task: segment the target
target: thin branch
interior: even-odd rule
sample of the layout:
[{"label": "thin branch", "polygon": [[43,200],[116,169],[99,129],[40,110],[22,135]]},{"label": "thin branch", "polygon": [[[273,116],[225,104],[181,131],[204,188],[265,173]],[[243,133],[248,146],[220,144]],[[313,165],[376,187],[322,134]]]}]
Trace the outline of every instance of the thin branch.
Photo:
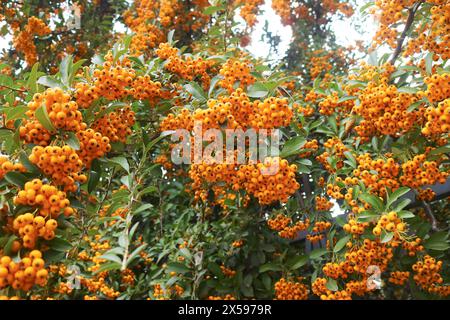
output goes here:
[{"label": "thin branch", "polygon": [[434,231],[438,231],[437,221],[432,211],[430,206],[427,202],[423,201],[423,208],[424,208],[427,215],[430,219],[431,225],[432,230]]},{"label": "thin branch", "polygon": [[223,39],[224,39],[224,51],[226,54],[227,50],[227,44],[228,28],[229,13],[230,7],[230,0],[227,4],[225,14],[225,24],[224,35]]},{"label": "thin branch", "polygon": [[417,11],[422,4],[426,0],[420,0],[419,2],[415,3],[412,7],[408,9],[409,13],[405,26],[405,27],[400,37],[397,42],[397,46],[390,61],[391,64],[394,65],[397,59],[400,55],[402,51],[403,47],[403,44],[410,29],[414,21],[415,15]]},{"label": "thin branch", "polygon": [[0,88],[4,88],[9,89],[15,91],[22,92],[26,92],[26,90],[22,89],[14,88],[4,84],[2,84],[1,86],[0,84]]}]

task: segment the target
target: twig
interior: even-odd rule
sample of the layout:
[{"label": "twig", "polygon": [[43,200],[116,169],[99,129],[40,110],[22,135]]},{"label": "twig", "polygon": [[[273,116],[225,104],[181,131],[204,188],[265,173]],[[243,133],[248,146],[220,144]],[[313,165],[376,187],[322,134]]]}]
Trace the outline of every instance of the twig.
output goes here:
[{"label": "twig", "polygon": [[390,62],[394,66],[395,62],[402,52],[403,44],[410,29],[414,21],[415,15],[417,11],[421,5],[425,0],[420,0],[420,1],[416,3],[410,8],[408,8],[409,14],[406,22],[405,27],[400,37],[397,42],[397,46],[390,61]]},{"label": "twig", "polygon": [[427,202],[423,201],[422,203],[426,213],[430,219],[431,221],[431,227],[434,232],[438,231],[437,221],[433,213],[432,212],[430,205]]},{"label": "twig", "polygon": [[224,37],[224,51],[226,54],[227,50],[227,44],[228,28],[228,23],[230,7],[230,2],[232,1],[228,1],[227,3],[225,15],[225,20]]},{"label": "twig", "polygon": [[295,192],[295,194],[298,206],[302,209],[306,208],[305,207],[303,199],[298,189]]},{"label": "twig", "polygon": [[22,92],[26,92],[26,90],[15,88],[9,86],[4,84],[0,85],[0,88],[3,88],[1,87],[15,91]]},{"label": "twig", "polygon": [[159,217],[160,237],[162,238],[164,233],[163,230],[163,220],[164,216],[163,209],[162,195],[161,191],[160,184],[158,184],[159,202]]}]

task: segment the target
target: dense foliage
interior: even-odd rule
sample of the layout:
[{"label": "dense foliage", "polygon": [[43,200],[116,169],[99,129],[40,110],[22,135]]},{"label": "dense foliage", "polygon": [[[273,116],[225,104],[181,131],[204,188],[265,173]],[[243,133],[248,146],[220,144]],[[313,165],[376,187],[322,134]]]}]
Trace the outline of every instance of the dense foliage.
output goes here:
[{"label": "dense foliage", "polygon": [[[444,299],[449,297],[449,210],[448,199],[450,106],[450,3],[443,0],[376,0],[354,9],[351,3],[337,0],[318,1],[272,0],[272,8],[293,31],[292,45],[278,67],[253,57],[246,49],[264,1],[221,0],[209,1],[137,0],[133,1],[79,1],[81,28],[68,27],[61,1],[0,1],[0,33],[12,39],[1,57],[0,72],[0,295],[2,299],[416,299]],[[179,129],[193,130],[195,120],[202,124],[203,132],[210,128],[251,130],[280,129],[282,133],[281,153],[258,163],[217,163],[206,157],[202,163],[176,165],[170,160],[174,145],[169,135]],[[354,12],[375,18],[380,26],[364,60],[354,61],[354,49],[337,46],[330,22],[334,19],[348,19]],[[275,176],[260,173],[273,162],[281,168]],[[127,32],[114,30],[118,24]]]}]

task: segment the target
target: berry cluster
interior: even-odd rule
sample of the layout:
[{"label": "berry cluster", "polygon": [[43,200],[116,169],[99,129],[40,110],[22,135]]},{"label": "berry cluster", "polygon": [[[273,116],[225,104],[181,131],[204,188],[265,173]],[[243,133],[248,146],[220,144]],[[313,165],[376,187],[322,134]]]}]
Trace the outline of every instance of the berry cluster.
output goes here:
[{"label": "berry cluster", "polygon": [[325,169],[331,173],[335,172],[335,169],[331,165],[328,160],[328,158],[333,156],[337,159],[336,164],[336,168],[339,169],[343,167],[344,163],[343,159],[345,158],[344,153],[349,150],[338,137],[328,139],[324,144],[323,144],[327,151],[324,152],[315,158],[325,167]]},{"label": "berry cluster", "polygon": [[37,51],[36,46],[34,42],[34,37],[37,36],[41,37],[50,34],[51,30],[45,23],[44,21],[34,16],[31,16],[23,29],[16,33],[13,40],[13,44],[17,52],[23,53],[28,66],[32,66],[36,63],[37,59]]},{"label": "berry cluster", "polygon": [[416,155],[413,159],[402,164],[402,176],[400,176],[399,181],[404,185],[413,188],[418,188],[424,185],[434,184],[438,182],[444,184],[449,174],[450,173],[439,171],[438,164],[436,161],[426,161],[426,154]]},{"label": "berry cluster", "polygon": [[438,136],[442,135],[448,139],[448,134],[450,130],[450,99],[447,99],[439,103],[437,107],[427,107],[425,111],[425,117],[426,121],[425,125],[422,129],[422,133],[426,136]]},{"label": "berry cluster", "polygon": [[275,300],[308,300],[309,291],[306,285],[305,285],[300,282],[294,282],[288,281],[284,278],[282,278],[274,284],[275,291]]},{"label": "berry cluster", "polygon": [[65,191],[75,192],[78,189],[74,182],[78,182],[81,184],[85,183],[87,179],[86,175],[79,173],[83,167],[83,163],[79,158],[78,153],[67,145],[63,147],[52,146],[42,147],[38,146],[34,147],[29,157],[30,162],[38,166],[46,175],[51,177],[53,181],[56,185],[63,185]]},{"label": "berry cluster", "polygon": [[218,73],[225,78],[218,82],[220,86],[226,89],[231,93],[235,90],[235,84],[238,83],[238,87],[243,89],[255,82],[255,79],[253,75],[251,75],[252,67],[249,62],[245,61],[240,61],[233,59],[228,59],[222,67]]},{"label": "berry cluster", "polygon": [[213,66],[215,63],[211,60],[206,60],[200,57],[192,58],[191,56],[183,57],[179,54],[178,49],[174,48],[168,43],[161,43],[158,48],[155,52],[159,58],[167,60],[165,64],[164,63],[164,68],[173,73],[176,74],[181,78],[190,81],[194,80],[195,77],[199,77],[202,83],[205,88],[209,87],[210,81],[210,76],[208,72]]},{"label": "berry cluster", "polygon": [[444,281],[440,273],[442,266],[442,261],[436,261],[436,259],[428,255],[423,258],[423,261],[419,261],[412,266],[412,269],[414,273],[413,279],[422,289],[426,290],[431,293],[437,294],[442,296],[446,296],[450,295],[450,286],[446,285],[442,285]]},{"label": "berry cluster", "polygon": [[234,2],[236,6],[241,6],[240,9],[240,16],[245,20],[247,24],[250,28],[254,26],[256,24],[257,20],[257,15],[259,11],[259,6],[263,4],[265,0],[251,0],[247,1],[243,0],[235,0]]},{"label": "berry cluster", "polygon": [[95,69],[93,74],[95,78],[93,85],[93,89],[96,94],[110,100],[115,100],[125,98],[129,93],[128,87],[131,86],[135,77],[135,71],[131,67],[131,62],[129,59],[125,58],[121,61],[114,62],[112,54],[109,52],[105,57],[105,62],[103,63],[101,68]]},{"label": "berry cluster", "polygon": [[357,157],[358,167],[353,171],[353,175],[357,178],[357,181],[352,181],[355,185],[361,180],[371,193],[379,195],[383,197],[386,195],[387,188],[393,190],[397,189],[400,185],[398,181],[398,177],[400,169],[400,165],[392,158],[383,159],[381,158],[375,160],[368,154],[362,154]]},{"label": "berry cluster", "polygon": [[77,132],[77,137],[80,143],[80,148],[77,152],[80,158],[83,162],[86,167],[90,168],[91,163],[94,159],[103,157],[105,154],[111,150],[110,139],[98,132],[96,132],[92,129],[89,129],[81,131]]},{"label": "berry cluster", "polygon": [[424,93],[423,91],[417,93],[420,96],[426,96],[430,102],[434,103],[442,101],[446,99],[450,98],[450,73],[444,73],[442,74],[435,74],[430,77],[426,77],[424,80],[425,84],[427,84],[427,89]]},{"label": "berry cluster", "polygon": [[305,230],[309,227],[310,223],[309,218],[304,221],[297,221],[294,225],[290,226],[292,219],[279,213],[274,219],[269,219],[267,223],[270,229],[277,231],[281,238],[289,239],[293,239],[298,236],[298,233]]},{"label": "berry cluster", "polygon": [[59,190],[55,187],[51,185],[45,184],[39,179],[35,179],[25,183],[24,190],[19,191],[17,195],[14,199],[14,203],[17,205],[22,205],[35,206],[39,208],[39,214],[44,217],[50,216],[53,217],[58,217],[62,211],[66,217],[74,213],[74,209],[70,206],[70,202],[67,198],[65,192]]},{"label": "berry cluster", "polygon": [[351,234],[355,235],[362,235],[369,224],[365,222],[358,222],[354,219],[349,219],[347,223],[343,226],[344,231]]},{"label": "berry cluster", "polygon": [[[421,119],[421,109],[409,112],[407,110],[409,106],[418,101],[418,97],[412,94],[398,92],[397,87],[388,84],[388,78],[382,78],[379,82],[374,80],[369,82],[366,88],[359,94],[360,104],[353,107],[353,112],[359,115],[363,118],[362,124],[367,127],[372,127],[378,132],[384,135],[390,135],[397,136],[403,134],[411,129],[415,123]],[[367,136],[367,131],[365,134],[359,127],[359,133],[364,134],[363,136]]]},{"label": "berry cluster", "polygon": [[393,211],[392,211],[387,214],[382,215],[378,221],[376,226],[373,229],[373,234],[377,236],[381,235],[382,231],[385,230],[388,232],[394,232],[397,236],[402,233],[405,232],[406,228],[406,224],[399,218],[397,212]]},{"label": "berry cluster", "polygon": [[15,262],[10,256],[2,256],[0,259],[0,290],[8,286],[15,290],[29,291],[34,285],[44,286],[47,282],[48,278],[48,272],[44,267],[45,263],[42,257],[42,253],[37,250],[32,250],[27,257],[23,257],[19,262]]},{"label": "berry cluster", "polygon": [[[91,126],[91,128],[105,137],[109,138],[110,142],[118,142],[116,141],[126,142],[127,136],[131,134],[131,128],[135,123],[135,113],[132,111],[130,105],[112,112],[108,113],[95,121]],[[107,109],[104,107],[100,109],[100,112]]]},{"label": "berry cluster", "polygon": [[20,163],[15,163],[11,162],[8,158],[4,156],[0,156],[0,181],[4,177],[6,173],[13,171],[22,172],[26,172],[26,168]]},{"label": "berry cluster", "polygon": [[41,216],[35,216],[31,213],[26,213],[16,217],[13,223],[13,227],[22,239],[23,247],[30,249],[34,249],[38,237],[44,238],[46,240],[52,240],[55,236],[55,231],[58,225],[56,220],[52,219],[47,220]]},{"label": "berry cluster", "polygon": [[223,265],[221,265],[220,268],[225,277],[230,277],[230,278],[235,276],[236,275],[236,271],[226,267]]},{"label": "berry cluster", "polygon": [[395,272],[391,272],[388,281],[394,284],[402,286],[408,281],[410,274],[410,272],[408,271],[403,272],[399,271],[393,271]]},{"label": "berry cluster", "polygon": [[333,206],[333,205],[328,199],[324,197],[316,196],[315,200],[316,202],[316,204],[315,209],[318,211],[329,211]]},{"label": "berry cluster", "polygon": [[57,129],[61,129],[69,131],[78,131],[87,127],[82,121],[82,115],[78,108],[77,102],[71,101],[70,95],[66,93],[60,88],[49,88],[43,93],[36,93],[28,104],[29,109],[26,113],[29,118],[33,119],[36,111],[41,106],[45,107],[50,120]]}]

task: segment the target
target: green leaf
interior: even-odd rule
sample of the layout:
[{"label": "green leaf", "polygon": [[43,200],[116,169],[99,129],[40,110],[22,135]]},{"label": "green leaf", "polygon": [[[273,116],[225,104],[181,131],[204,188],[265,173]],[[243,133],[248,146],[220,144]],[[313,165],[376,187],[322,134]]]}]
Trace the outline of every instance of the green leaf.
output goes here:
[{"label": "green leaf", "polygon": [[43,76],[38,79],[37,83],[47,87],[54,88],[59,87],[63,87],[63,84],[58,80],[53,77],[49,76]]},{"label": "green leaf", "polygon": [[127,260],[126,266],[127,266],[133,262],[133,261],[138,255],[142,250],[146,248],[147,244],[142,244],[132,252],[129,256]]},{"label": "green leaf", "polygon": [[407,112],[412,112],[418,108],[416,107],[418,107],[424,103],[423,99],[418,101],[412,104],[407,108]]},{"label": "green leaf", "polygon": [[72,70],[71,71],[73,64],[73,60],[72,55],[66,55],[62,60],[59,66],[59,71],[61,75],[61,79],[64,85],[69,85],[69,76]]},{"label": "green leaf", "polygon": [[374,219],[379,217],[379,214],[373,211],[367,210],[369,211],[365,211],[357,215],[357,220],[360,222],[366,222],[374,220]]},{"label": "green leaf", "polygon": [[248,86],[247,91],[249,92],[247,93],[249,97],[258,99],[267,96],[269,92],[267,88],[261,83],[255,83],[254,85]]},{"label": "green leaf", "polygon": [[203,11],[203,13],[206,15],[212,15],[218,11],[222,10],[223,8],[223,6],[210,6],[206,7]]},{"label": "green leaf", "polygon": [[307,166],[312,166],[312,164],[313,164],[311,160],[307,159],[300,159],[296,161],[297,163]]},{"label": "green leaf", "polygon": [[348,159],[352,167],[355,168],[357,167],[357,162],[355,158],[351,152],[349,151],[345,151],[347,152],[344,152],[345,157]]},{"label": "green leaf", "polygon": [[51,132],[57,131],[56,130],[51,121],[49,118],[45,105],[42,105],[36,109],[35,114],[36,119],[41,123],[44,128]]},{"label": "green leaf", "polygon": [[414,94],[418,92],[419,90],[418,88],[406,87],[400,87],[399,89],[398,87],[398,92],[403,93]]},{"label": "green leaf", "polygon": [[99,258],[114,262],[117,262],[118,264],[122,264],[122,259],[117,256],[117,255],[111,253],[108,253],[101,255]]},{"label": "green leaf", "polygon": [[362,193],[364,194],[360,194],[359,198],[364,201],[370,204],[372,207],[373,208],[379,212],[383,212],[384,210],[384,206],[380,198],[374,195],[373,195],[366,193]]},{"label": "green leaf", "polygon": [[448,232],[446,231],[441,231],[433,234],[427,239],[423,242],[424,247],[427,249],[431,250],[444,251],[449,249],[450,248],[450,244],[448,242]]},{"label": "green leaf", "polygon": [[263,273],[269,271],[280,271],[282,269],[281,266],[278,265],[274,263],[266,263],[268,264],[261,265],[259,268],[259,273]]},{"label": "green leaf", "polygon": [[89,175],[88,184],[88,193],[92,193],[95,190],[97,185],[98,185],[100,179],[100,175],[98,172],[94,171],[91,170]]},{"label": "green leaf", "polygon": [[16,239],[18,239],[16,235],[10,235],[6,243],[3,247],[4,254],[6,255],[10,255],[11,253],[11,249],[13,244]]},{"label": "green leaf", "polygon": [[338,252],[345,247],[346,243],[350,240],[351,236],[349,235],[342,238],[336,243],[336,244],[333,249],[333,252],[337,253]]},{"label": "green leaf", "polygon": [[20,161],[27,170],[27,172],[34,173],[40,173],[40,172],[39,168],[32,163],[31,162],[29,159],[28,155],[24,152],[26,151],[21,151],[19,155],[20,159]]},{"label": "green leaf", "polygon": [[369,53],[368,64],[372,66],[378,66],[378,54],[376,50],[373,50],[373,51]]},{"label": "green leaf", "polygon": [[408,211],[400,211],[397,213],[399,218],[403,219],[407,219],[414,218],[415,216],[412,212]]},{"label": "green leaf", "polygon": [[69,84],[70,86],[73,82],[74,77],[75,77],[77,72],[82,66],[86,60],[87,59],[81,59],[74,63],[73,62],[71,74],[69,76]]},{"label": "green leaf", "polygon": [[342,103],[350,100],[355,100],[359,97],[353,96],[343,96],[345,97],[341,97],[338,101],[338,103]]},{"label": "green leaf", "polygon": [[171,46],[173,43],[173,38],[175,30],[170,30],[167,37],[167,41]]},{"label": "green leaf", "polygon": [[114,102],[106,108],[98,112],[95,116],[94,121],[96,121],[100,119],[104,116],[120,108],[127,106],[127,104],[123,102]]},{"label": "green leaf", "polygon": [[406,207],[411,203],[411,200],[407,198],[405,198],[396,204],[392,209],[392,210],[397,212],[402,210]]},{"label": "green leaf", "polygon": [[224,277],[223,276],[223,274],[221,270],[219,265],[217,263],[211,262],[207,265],[208,270],[209,270],[216,276],[220,278]]},{"label": "green leaf", "polygon": [[145,194],[157,192],[159,190],[154,186],[149,186],[145,188],[140,192],[141,195],[145,195]]},{"label": "green leaf", "polygon": [[336,119],[334,116],[330,116],[328,119],[328,123],[329,123],[333,131],[333,133],[337,135],[338,133],[338,131]]},{"label": "green leaf", "polygon": [[134,209],[134,214],[137,214],[147,210],[148,209],[153,208],[153,205],[149,203],[145,203],[147,204],[144,204],[140,206],[135,210]]},{"label": "green leaf", "polygon": [[387,232],[383,230],[381,234],[381,243],[386,243],[392,240],[394,236],[394,233],[392,232]]},{"label": "green leaf", "polygon": [[211,95],[217,84],[222,78],[220,75],[218,75],[213,78],[212,79],[210,83],[210,87],[208,93],[208,97],[211,97]]},{"label": "green leaf", "polygon": [[287,265],[288,265],[290,270],[296,270],[303,266],[308,262],[309,258],[309,256],[307,255],[301,255],[292,258],[288,260]]},{"label": "green leaf", "polygon": [[14,132],[8,129],[0,129],[0,142],[3,141],[10,139],[11,139],[11,138],[14,133]]},{"label": "green leaf", "polygon": [[80,143],[75,133],[74,132],[70,132],[68,133],[68,137],[65,141],[71,148],[75,150],[79,150],[80,148]]},{"label": "green leaf", "polygon": [[427,74],[430,75],[432,74],[433,60],[433,52],[430,52],[426,55],[425,60],[425,64],[426,68],[425,69]]},{"label": "green leaf", "polygon": [[3,111],[5,112],[7,121],[10,121],[18,119],[23,118],[25,114],[28,110],[28,107],[26,106],[15,106],[17,107],[5,108]]},{"label": "green leaf", "polygon": [[57,237],[48,242],[49,247],[53,250],[61,252],[65,252],[71,249],[73,246],[71,243],[59,237]]},{"label": "green leaf", "polygon": [[167,264],[167,271],[170,272],[174,272],[183,274],[191,271],[190,270],[188,267],[181,263],[176,262],[172,262]]},{"label": "green leaf", "polygon": [[310,259],[314,260],[319,258],[326,254],[328,252],[326,248],[320,248],[312,251],[309,256],[310,256]]},{"label": "green leaf", "polygon": [[171,130],[162,132],[160,136],[154,139],[146,145],[146,150],[148,151],[152,149],[157,143],[166,137],[174,133],[176,131],[169,131]]},{"label": "green leaf", "polygon": [[293,155],[298,154],[300,150],[306,143],[306,139],[300,136],[297,136],[290,139],[285,143],[281,152],[280,155],[281,158],[286,158]]},{"label": "green leaf", "polygon": [[110,161],[121,166],[123,169],[129,173],[131,171],[129,171],[130,169],[129,164],[126,158],[121,156],[117,157],[115,157],[108,160]]},{"label": "green leaf", "polygon": [[121,268],[121,264],[120,264],[116,262],[112,262],[110,263],[102,264],[100,268],[95,271],[94,274],[97,274],[102,272],[105,271],[119,270]]},{"label": "green leaf", "polygon": [[438,155],[450,152],[450,145],[445,145],[447,146],[443,146],[430,151],[429,154],[430,155]]},{"label": "green leaf", "polygon": [[388,195],[387,205],[386,205],[388,208],[398,199],[410,191],[410,188],[406,187],[400,187],[392,193]]},{"label": "green leaf", "polygon": [[331,278],[329,278],[328,280],[327,278],[326,287],[327,289],[334,292],[339,290],[338,286],[336,280],[335,280]]},{"label": "green leaf", "polygon": [[203,102],[207,100],[207,96],[205,92],[201,86],[195,82],[191,82],[191,83],[185,85],[184,87],[192,96],[198,100]]},{"label": "green leaf", "polygon": [[435,242],[431,243],[424,244],[425,249],[440,251],[445,251],[449,249],[450,249],[450,244],[449,244],[445,242]]},{"label": "green leaf", "polygon": [[27,181],[29,181],[29,180],[26,176],[21,173],[13,171],[9,171],[11,172],[6,173],[4,177],[6,181],[19,187],[23,189],[24,186]]},{"label": "green leaf", "polygon": [[27,83],[27,87],[29,91],[29,92],[33,94],[38,92],[39,90],[39,88],[37,80],[39,64],[38,62],[33,65],[33,66],[28,77]]}]

